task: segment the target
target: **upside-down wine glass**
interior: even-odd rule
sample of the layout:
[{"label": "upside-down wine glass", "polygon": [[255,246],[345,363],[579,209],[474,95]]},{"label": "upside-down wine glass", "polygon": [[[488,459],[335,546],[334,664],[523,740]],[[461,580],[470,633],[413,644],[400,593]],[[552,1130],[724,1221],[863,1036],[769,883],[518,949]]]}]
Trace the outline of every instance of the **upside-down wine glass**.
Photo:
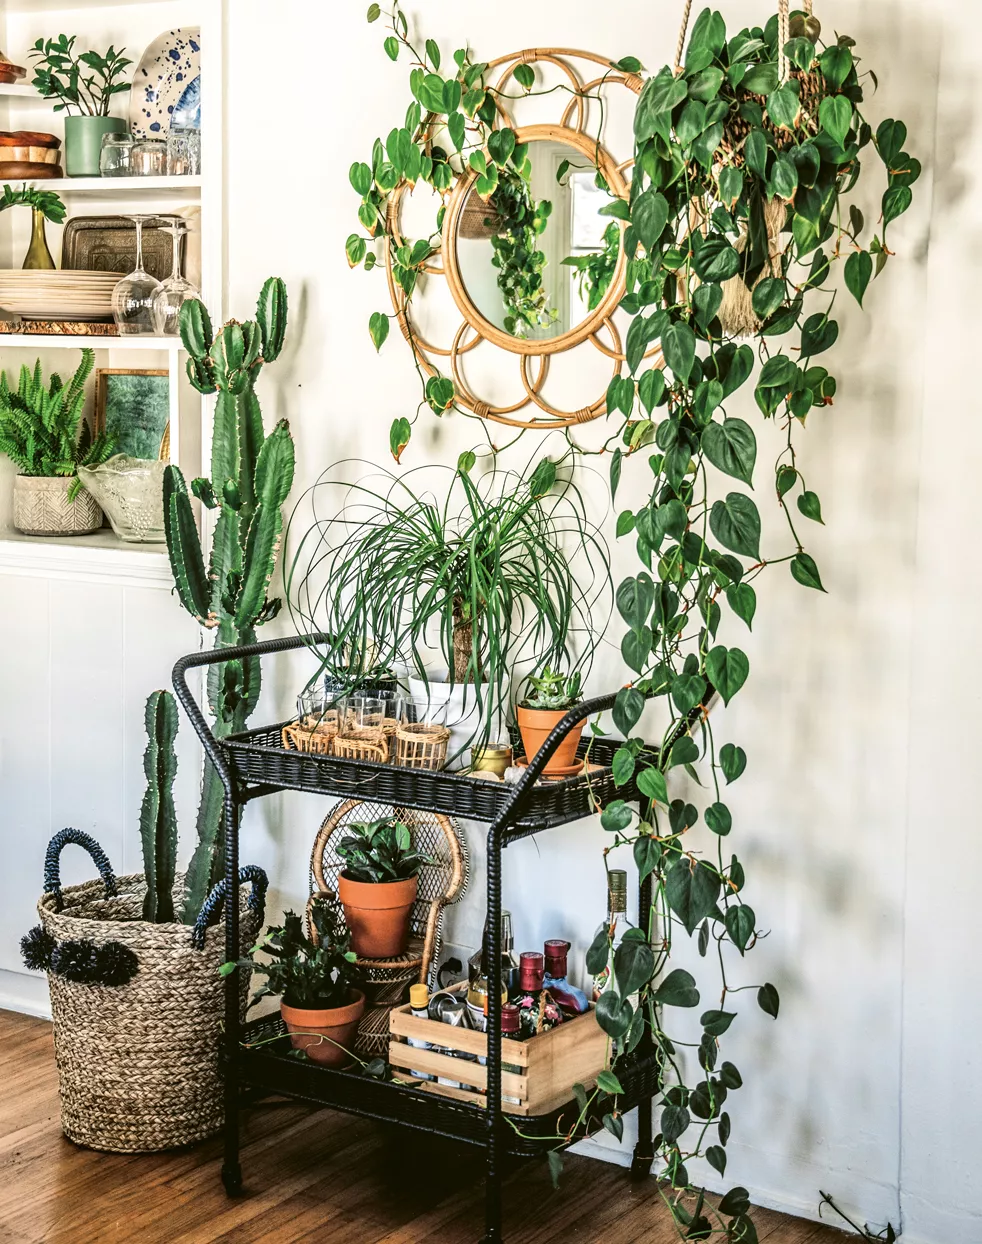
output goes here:
[{"label": "upside-down wine glass", "polygon": [[180,309],[186,301],[200,297],[199,290],[181,274],[180,239],[188,232],[182,218],[172,216],[169,220],[172,237],[173,251],[171,276],[163,280],[153,294],[152,305],[154,328],[159,335],[180,335]]},{"label": "upside-down wine glass", "polygon": [[152,307],[153,295],[161,283],[143,269],[142,228],[146,221],[157,219],[155,214],[128,214],[127,218],[136,225],[136,265],[134,271],[122,278],[113,290],[112,309],[115,322],[121,335],[153,334],[154,330]]}]

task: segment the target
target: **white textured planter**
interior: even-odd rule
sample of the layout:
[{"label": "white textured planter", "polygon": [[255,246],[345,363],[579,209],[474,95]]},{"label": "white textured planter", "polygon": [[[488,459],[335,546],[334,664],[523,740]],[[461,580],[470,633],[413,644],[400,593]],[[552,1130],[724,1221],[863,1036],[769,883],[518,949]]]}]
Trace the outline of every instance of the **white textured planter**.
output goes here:
[{"label": "white textured planter", "polygon": [[[431,679],[428,684],[419,678],[409,677],[408,682],[410,695],[413,699],[428,700],[434,706],[447,704],[446,724],[450,731],[448,754],[451,759],[447,768],[455,769],[470,766],[469,748],[472,738],[479,730],[481,717],[476,700],[474,685],[455,684]],[[499,712],[495,715],[490,735],[491,743],[507,736],[504,713]],[[486,692],[490,695],[490,689],[486,683],[482,688],[482,698]]]},{"label": "white textured planter", "polygon": [[102,526],[103,512],[93,497],[83,487],[72,502],[66,497],[74,479],[63,477],[34,477],[18,475],[14,478],[13,497],[13,526],[22,533],[33,536],[81,535],[98,530]]}]

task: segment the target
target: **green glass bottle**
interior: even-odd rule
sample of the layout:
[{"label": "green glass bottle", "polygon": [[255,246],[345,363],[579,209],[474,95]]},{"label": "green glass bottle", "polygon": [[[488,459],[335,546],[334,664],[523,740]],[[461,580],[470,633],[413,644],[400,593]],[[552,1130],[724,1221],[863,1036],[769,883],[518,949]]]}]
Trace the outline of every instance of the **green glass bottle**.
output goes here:
[{"label": "green glass bottle", "polygon": [[33,219],[31,241],[23,265],[23,269],[44,269],[51,270],[55,269],[55,265],[47,245],[45,233],[45,217],[42,209],[32,207]]}]

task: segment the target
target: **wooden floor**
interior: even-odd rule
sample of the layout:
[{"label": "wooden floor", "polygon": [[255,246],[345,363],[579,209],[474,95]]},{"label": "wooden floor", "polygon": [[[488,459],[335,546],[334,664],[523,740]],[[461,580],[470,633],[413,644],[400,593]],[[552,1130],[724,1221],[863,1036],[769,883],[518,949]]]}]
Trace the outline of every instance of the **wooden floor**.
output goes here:
[{"label": "wooden floor", "polygon": [[[296,1104],[262,1103],[244,1118],[244,1195],[228,1200],[219,1182],[220,1144],[213,1140],[185,1151],[136,1157],[102,1154],[75,1147],[62,1136],[50,1027],[46,1022],[0,1011],[0,1240],[5,1244],[252,1244],[475,1244],[483,1233],[481,1161],[472,1150],[336,1113]],[[568,1240],[612,1244],[673,1244],[677,1237],[652,1180],[633,1186],[622,1169],[584,1158],[568,1157],[561,1189],[553,1192],[543,1163],[526,1164],[507,1179],[505,1198],[506,1244],[550,1244]],[[754,1215],[760,1239],[771,1244],[845,1244],[840,1232],[760,1210]]]}]

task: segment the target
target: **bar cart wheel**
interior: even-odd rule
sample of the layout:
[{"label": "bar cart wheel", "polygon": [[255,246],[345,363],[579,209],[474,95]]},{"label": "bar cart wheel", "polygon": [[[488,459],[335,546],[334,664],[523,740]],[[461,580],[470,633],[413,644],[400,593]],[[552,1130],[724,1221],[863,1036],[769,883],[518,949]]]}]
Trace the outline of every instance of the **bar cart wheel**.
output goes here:
[{"label": "bar cart wheel", "polygon": [[242,1176],[241,1165],[237,1162],[231,1165],[224,1163],[221,1170],[221,1176],[222,1182],[229,1197],[236,1197],[242,1193]]}]

